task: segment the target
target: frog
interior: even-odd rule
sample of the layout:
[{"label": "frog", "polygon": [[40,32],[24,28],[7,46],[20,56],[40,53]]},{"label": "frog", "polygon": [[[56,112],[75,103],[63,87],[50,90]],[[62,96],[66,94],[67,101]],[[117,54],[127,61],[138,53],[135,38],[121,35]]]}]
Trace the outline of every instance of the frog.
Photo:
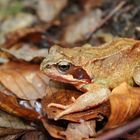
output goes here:
[{"label": "frog", "polygon": [[82,111],[99,105],[108,100],[111,95],[111,91],[122,83],[124,82],[132,86],[136,85],[140,87],[140,41],[138,40],[127,38],[118,38],[101,45],[97,46],[93,46],[89,44],[86,44],[80,47],[66,48],[56,45],[52,46],[49,51],[47,56],[42,62],[40,68],[42,72],[52,79],[61,82],[71,84],[83,93],[76,99],[72,96],[72,103],[68,105],[64,105],[55,103],[50,103],[47,107],[54,107],[59,108],[63,110],[54,118],[56,120],[61,119],[62,116],[76,112]]}]

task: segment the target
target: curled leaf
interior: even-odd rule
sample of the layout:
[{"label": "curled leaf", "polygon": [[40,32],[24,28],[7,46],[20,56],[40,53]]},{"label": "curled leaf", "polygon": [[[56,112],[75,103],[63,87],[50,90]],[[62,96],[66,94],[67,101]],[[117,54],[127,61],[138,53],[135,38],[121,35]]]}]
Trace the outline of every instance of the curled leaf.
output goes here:
[{"label": "curled leaf", "polygon": [[[39,27],[35,27],[33,28],[23,28],[19,30],[12,32],[11,32],[6,35],[6,40],[4,44],[1,46],[4,48],[10,48],[17,43],[22,42],[20,41],[24,41],[28,39],[33,42],[34,39],[36,38],[38,41],[38,36],[40,39],[40,36],[37,35],[41,33],[43,29]],[[36,35],[37,37],[35,37]]]},{"label": "curled leaf", "polygon": [[43,27],[35,27],[33,28],[26,28],[13,32],[9,33],[6,37],[7,37],[5,43],[1,46],[0,51],[0,55],[5,58],[12,59],[28,61],[34,61],[38,60],[39,61],[43,59],[47,54],[48,53],[48,49],[44,48],[39,49],[37,46],[39,45],[37,44],[47,44],[48,40],[46,36],[45,36],[43,31]]},{"label": "curled leaf", "polygon": [[64,128],[53,124],[51,123],[50,125],[50,123],[47,119],[43,118],[41,118],[41,120],[45,128],[52,137],[60,139],[65,139],[64,132]]},{"label": "curled leaf", "polygon": [[112,91],[112,95],[110,96],[111,112],[108,123],[106,124],[106,128],[110,128],[115,127],[127,122],[135,117],[140,115],[140,88],[131,87],[126,84],[127,83],[122,83],[121,85],[117,87]]},{"label": "curled leaf", "polygon": [[16,116],[31,120],[35,120],[38,119],[39,114],[35,111],[32,109],[25,108],[20,106],[18,103],[16,98],[14,97],[16,96],[8,95],[5,94],[0,92],[0,109],[5,111]]}]

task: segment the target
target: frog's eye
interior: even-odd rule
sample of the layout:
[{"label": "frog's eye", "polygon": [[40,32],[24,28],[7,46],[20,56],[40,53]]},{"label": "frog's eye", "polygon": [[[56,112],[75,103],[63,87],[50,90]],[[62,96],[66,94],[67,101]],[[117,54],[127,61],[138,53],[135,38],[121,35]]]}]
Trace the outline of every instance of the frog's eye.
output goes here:
[{"label": "frog's eye", "polygon": [[66,61],[62,61],[58,63],[57,66],[58,70],[62,72],[65,72],[69,70],[71,66],[71,63],[70,63]]}]

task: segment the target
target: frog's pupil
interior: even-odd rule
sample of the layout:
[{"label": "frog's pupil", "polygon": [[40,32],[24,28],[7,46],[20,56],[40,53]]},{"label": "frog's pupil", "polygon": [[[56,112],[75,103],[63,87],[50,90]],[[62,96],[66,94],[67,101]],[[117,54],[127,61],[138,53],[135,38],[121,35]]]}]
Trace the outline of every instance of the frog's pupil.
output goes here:
[{"label": "frog's pupil", "polygon": [[59,70],[60,70],[64,72],[68,70],[69,70],[70,66],[70,64],[66,64],[68,65],[58,65]]}]

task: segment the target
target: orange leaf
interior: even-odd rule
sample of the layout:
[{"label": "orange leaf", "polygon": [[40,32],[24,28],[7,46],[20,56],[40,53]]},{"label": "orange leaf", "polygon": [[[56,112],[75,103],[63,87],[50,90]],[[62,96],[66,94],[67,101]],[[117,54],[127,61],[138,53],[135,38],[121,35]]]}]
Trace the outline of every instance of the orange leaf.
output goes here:
[{"label": "orange leaf", "polygon": [[26,108],[19,106],[17,101],[15,97],[11,95],[7,95],[3,93],[0,92],[0,109],[1,109],[5,111],[20,117],[28,119],[33,120],[37,119],[39,115],[38,113],[31,109]]},{"label": "orange leaf", "polygon": [[106,126],[106,128],[110,128],[115,127],[127,122],[133,118],[140,115],[140,88],[137,88],[131,87],[125,83],[122,83],[121,85],[117,87],[112,91],[112,95],[110,97],[111,110],[111,114],[109,118],[109,120]]}]

